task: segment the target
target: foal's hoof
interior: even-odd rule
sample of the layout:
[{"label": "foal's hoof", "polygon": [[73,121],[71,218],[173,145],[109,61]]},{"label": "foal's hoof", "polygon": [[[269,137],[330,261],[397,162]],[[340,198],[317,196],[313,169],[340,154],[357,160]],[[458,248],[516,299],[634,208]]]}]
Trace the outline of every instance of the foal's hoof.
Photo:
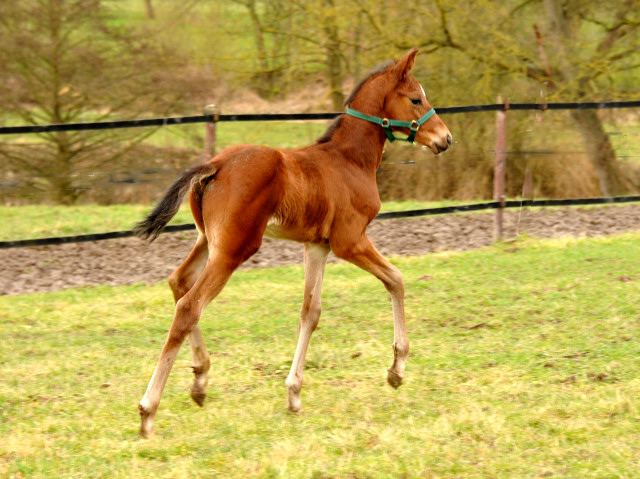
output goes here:
[{"label": "foal's hoof", "polygon": [[141,405],[138,406],[141,418],[141,421],[139,433],[140,437],[147,439],[154,434],[154,419],[148,411]]},{"label": "foal's hoof", "polygon": [[387,380],[390,385],[394,388],[396,389],[402,384],[403,378],[396,373],[390,369],[388,371],[388,375]]},{"label": "foal's hoof", "polygon": [[302,404],[301,399],[299,394],[289,390],[288,399],[288,411],[292,413],[296,414],[300,412],[302,408]]},{"label": "foal's hoof", "polygon": [[293,400],[293,402],[290,398],[288,405],[288,411],[295,414],[299,413],[301,410],[301,400]]},{"label": "foal's hoof", "polygon": [[196,389],[191,389],[191,397],[195,403],[201,407],[203,407],[206,399],[206,393],[200,390]]}]

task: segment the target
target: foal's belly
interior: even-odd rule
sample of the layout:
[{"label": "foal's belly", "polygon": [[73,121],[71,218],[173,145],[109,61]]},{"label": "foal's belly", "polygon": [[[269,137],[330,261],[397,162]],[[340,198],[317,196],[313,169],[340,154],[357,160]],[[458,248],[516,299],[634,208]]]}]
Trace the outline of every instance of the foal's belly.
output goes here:
[{"label": "foal's belly", "polygon": [[264,235],[271,238],[280,239],[295,240],[291,236],[291,232],[288,231],[274,220],[275,219],[270,219],[265,230]]},{"label": "foal's belly", "polygon": [[264,236],[277,239],[281,239],[305,243],[325,243],[328,241],[328,237],[324,237],[317,228],[297,228],[293,226],[284,227],[276,218],[271,218],[268,223],[264,233]]}]

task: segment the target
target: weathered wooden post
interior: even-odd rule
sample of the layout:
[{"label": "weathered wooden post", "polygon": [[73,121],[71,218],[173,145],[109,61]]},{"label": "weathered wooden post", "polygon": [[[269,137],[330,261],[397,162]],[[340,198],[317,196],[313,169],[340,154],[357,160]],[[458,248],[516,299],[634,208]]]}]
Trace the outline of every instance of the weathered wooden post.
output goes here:
[{"label": "weathered wooden post", "polygon": [[220,112],[220,108],[213,104],[209,104],[204,108],[203,113],[206,116],[212,116],[212,122],[205,122],[205,144],[203,154],[203,161],[207,161],[216,154],[216,124],[219,120]]},{"label": "weathered wooden post", "polygon": [[[500,241],[503,237],[503,209],[505,205],[505,172],[507,133],[507,126],[506,113],[509,107],[508,101],[504,103],[504,109],[501,111],[497,111],[496,122],[496,143],[494,173],[494,201],[501,204],[495,211],[493,237],[494,241]],[[498,103],[503,103],[501,97],[498,97]]]},{"label": "weathered wooden post", "polygon": [[523,199],[528,200],[533,200],[533,179],[532,172],[527,165],[525,169],[523,186],[521,195]]}]

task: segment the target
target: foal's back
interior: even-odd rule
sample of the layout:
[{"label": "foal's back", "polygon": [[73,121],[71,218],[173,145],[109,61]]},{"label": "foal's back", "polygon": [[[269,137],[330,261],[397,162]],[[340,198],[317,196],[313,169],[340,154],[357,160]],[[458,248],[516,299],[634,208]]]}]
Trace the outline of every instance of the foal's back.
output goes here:
[{"label": "foal's back", "polygon": [[[376,216],[380,206],[374,175],[369,178],[363,177],[359,168],[325,144],[315,144],[310,146],[294,150],[288,150],[255,146],[237,146],[224,151],[210,162],[216,167],[216,176],[203,191],[201,198],[202,217],[207,236],[212,235],[215,243],[231,229],[237,239],[247,237],[237,229],[249,230],[257,236],[264,235],[306,243],[327,243],[338,218],[348,211],[348,220],[364,227]],[[201,213],[194,210],[194,217]]]}]

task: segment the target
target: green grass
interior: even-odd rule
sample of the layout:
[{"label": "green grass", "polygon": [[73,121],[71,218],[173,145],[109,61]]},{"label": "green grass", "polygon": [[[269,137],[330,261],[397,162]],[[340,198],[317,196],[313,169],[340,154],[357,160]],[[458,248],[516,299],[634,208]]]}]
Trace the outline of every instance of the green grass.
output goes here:
[{"label": "green grass", "polygon": [[200,320],[204,337],[212,356],[209,397],[203,410],[189,402],[190,358],[187,346],[181,351],[165,391],[156,422],[157,438],[138,440],[136,406],[145,389],[170,324],[172,301],[167,286],[102,287],[0,298],[0,474],[4,477],[124,477],[449,478],[632,478],[640,471],[639,367],[640,233],[602,239],[541,241],[525,239],[470,252],[393,260],[404,273],[407,292],[407,321],[411,342],[406,384],[396,392],[385,384],[385,371],[391,362],[392,321],[388,296],[377,280],[347,264],[328,265],[323,294],[324,312],[309,351],[303,391],[303,411],[299,416],[287,414],[284,381],[295,347],[295,335],[304,272],[299,266],[238,272]]},{"label": "green grass", "polygon": [[[323,121],[304,122],[300,121],[266,121],[262,122],[222,122],[217,124],[216,131],[216,148],[218,152],[230,146],[246,144],[276,147],[288,149],[300,147],[311,144],[324,133],[329,126],[329,122]],[[173,125],[158,129],[145,142],[161,147],[202,148],[204,141],[204,126],[200,124],[190,124],[186,125]]]},{"label": "green grass", "polygon": [[[150,206],[138,205],[119,205],[105,206],[91,205],[69,206],[31,205],[27,206],[12,207],[0,206],[0,241],[96,233],[125,230],[129,230],[150,210]],[[193,221],[188,205],[184,205],[170,224],[188,223]]]}]

